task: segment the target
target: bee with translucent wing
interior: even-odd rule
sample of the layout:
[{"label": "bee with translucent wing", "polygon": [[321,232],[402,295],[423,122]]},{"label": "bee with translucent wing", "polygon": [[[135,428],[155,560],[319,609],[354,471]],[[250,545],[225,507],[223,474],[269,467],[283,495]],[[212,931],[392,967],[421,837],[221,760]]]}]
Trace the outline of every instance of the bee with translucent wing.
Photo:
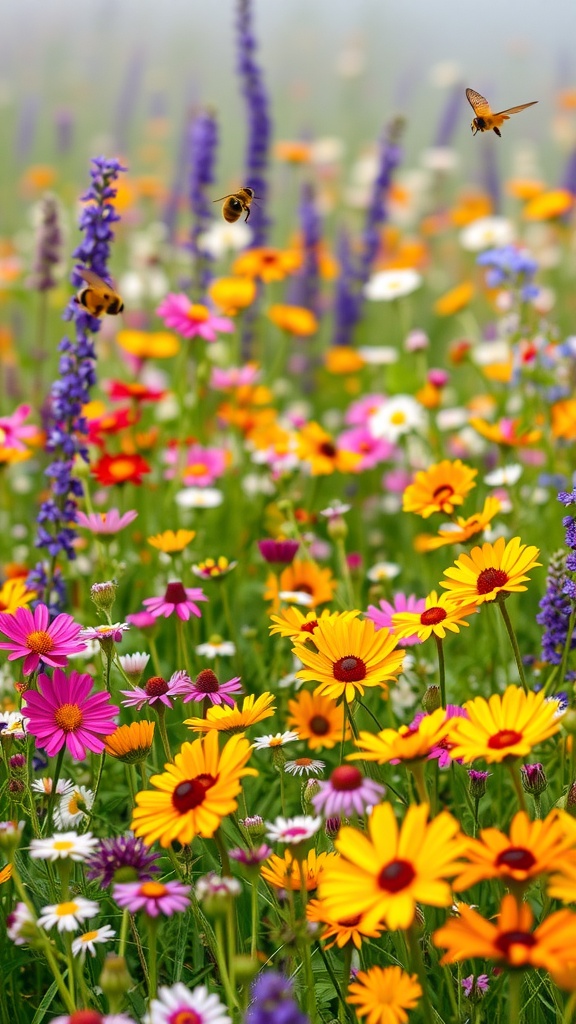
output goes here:
[{"label": "bee with translucent wing", "polygon": [[474,111],[475,115],[471,123],[471,128],[474,135],[479,131],[483,132],[492,130],[501,138],[501,133],[499,129],[506,119],[507,121],[510,115],[521,111],[537,103],[539,101],[533,101],[512,107],[497,113],[493,113],[487,100],[480,94],[472,89],[466,88],[466,96]]}]

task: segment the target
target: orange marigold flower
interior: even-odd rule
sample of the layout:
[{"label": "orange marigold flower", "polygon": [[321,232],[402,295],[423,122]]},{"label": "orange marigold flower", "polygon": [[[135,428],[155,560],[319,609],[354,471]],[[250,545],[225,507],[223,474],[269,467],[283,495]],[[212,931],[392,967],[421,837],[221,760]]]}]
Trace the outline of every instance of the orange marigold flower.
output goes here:
[{"label": "orange marigold flower", "polygon": [[422,534],[417,536],[414,543],[415,550],[419,552],[429,552],[450,544],[462,544],[472,537],[488,528],[492,520],[501,508],[501,502],[495,497],[489,497],[485,499],[483,508],[480,512],[467,518],[457,517],[455,522],[447,523],[439,527],[437,536]]},{"label": "orange marigold flower", "polygon": [[316,333],[318,329],[318,322],[316,316],[307,308],[294,305],[280,304],[273,304],[267,311],[268,318],[280,329],[290,334],[300,337],[308,337]]},{"label": "orange marigold flower", "polygon": [[567,399],[554,403],[551,408],[551,420],[552,432],[555,438],[571,441],[576,440],[576,399]]},{"label": "orange marigold flower", "polygon": [[170,554],[181,552],[189,545],[196,535],[196,531],[190,530],[180,529],[176,531],[170,530],[166,530],[159,534],[147,538],[148,543],[153,547],[165,553]]},{"label": "orange marigold flower", "polygon": [[459,459],[455,461],[444,460],[416,473],[413,481],[405,490],[403,496],[403,510],[414,512],[428,519],[435,511],[450,515],[454,510],[456,505],[461,505],[472,488],[476,486],[474,479],[478,471],[467,466]]},{"label": "orange marigold flower", "polygon": [[337,375],[345,375],[357,372],[362,369],[366,364],[364,359],[357,350],[349,346],[331,346],[327,351],[325,357],[325,366],[328,372]]},{"label": "orange marigold flower", "polygon": [[250,276],[233,276],[218,278],[211,282],[208,289],[208,293],[213,302],[228,316],[232,316],[251,305],[256,297],[257,289],[255,282]]},{"label": "orange marigold flower", "polygon": [[473,282],[469,281],[464,281],[448,291],[438,298],[434,304],[434,311],[436,315],[444,317],[453,315],[466,307],[471,301],[474,296],[475,290]]},{"label": "orange marigold flower", "polygon": [[232,268],[235,275],[257,278],[266,283],[283,280],[288,274],[292,273],[298,268],[300,257],[293,250],[281,250],[268,247],[256,247],[245,251],[235,261]]},{"label": "orange marigold flower", "polygon": [[144,761],[151,749],[154,735],[155,723],[143,720],[120,726],[112,733],[107,736],[104,742],[105,750],[108,755],[126,763],[135,764]]},{"label": "orange marigold flower", "polygon": [[356,471],[362,461],[362,454],[339,448],[331,435],[313,420],[303,427],[297,436],[297,455],[303,461],[309,463],[311,476],[328,475],[337,470],[344,473]]},{"label": "orange marigold flower", "polygon": [[404,1024],[409,1019],[406,1011],[415,1007],[422,995],[422,989],[416,974],[410,975],[399,966],[395,965],[384,968],[375,965],[367,970],[358,972],[348,988],[347,1002],[355,1007],[355,1013],[358,1018],[366,1018],[366,1024]]},{"label": "orange marigold flower", "polygon": [[264,594],[264,600],[273,602],[274,611],[280,606],[280,593],[304,593],[309,595],[311,599],[310,604],[312,608],[331,601],[337,588],[337,584],[329,568],[320,568],[316,563],[309,559],[296,559],[282,571],[279,577],[273,574],[268,577]]},{"label": "orange marigold flower", "polygon": [[309,163],[311,156],[311,144],[300,141],[280,140],[275,143],[274,150],[274,156],[279,160],[288,163],[296,164]]},{"label": "orange marigold flower", "polygon": [[526,204],[523,211],[523,217],[528,220],[537,221],[551,220],[568,212],[573,206],[574,198],[571,192],[566,189],[555,189],[557,190],[546,191],[537,195]]}]

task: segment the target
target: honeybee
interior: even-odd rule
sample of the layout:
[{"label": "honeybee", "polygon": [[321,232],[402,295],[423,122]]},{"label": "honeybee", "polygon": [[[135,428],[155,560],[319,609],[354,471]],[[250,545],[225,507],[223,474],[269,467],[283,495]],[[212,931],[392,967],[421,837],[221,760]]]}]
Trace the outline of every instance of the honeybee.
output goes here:
[{"label": "honeybee", "polygon": [[501,138],[501,133],[499,129],[503,122],[508,119],[511,114],[519,112],[537,103],[539,101],[534,101],[513,107],[497,113],[493,113],[487,100],[479,93],[467,87],[466,92],[466,96],[474,111],[475,116],[471,123],[471,128],[474,135],[479,131],[483,132],[492,130]]},{"label": "honeybee", "polygon": [[86,286],[81,288],[76,295],[76,302],[95,317],[100,317],[105,313],[116,315],[122,312],[124,308],[124,303],[112,286],[91,270],[78,268],[77,271],[86,283]]},{"label": "honeybee", "polygon": [[256,197],[252,188],[246,186],[239,189],[236,193],[228,195],[214,201],[215,202],[220,202],[224,200],[224,204],[222,208],[222,214],[225,220],[229,223],[233,223],[237,221],[243,212],[246,212],[245,223],[249,219],[251,203]]}]

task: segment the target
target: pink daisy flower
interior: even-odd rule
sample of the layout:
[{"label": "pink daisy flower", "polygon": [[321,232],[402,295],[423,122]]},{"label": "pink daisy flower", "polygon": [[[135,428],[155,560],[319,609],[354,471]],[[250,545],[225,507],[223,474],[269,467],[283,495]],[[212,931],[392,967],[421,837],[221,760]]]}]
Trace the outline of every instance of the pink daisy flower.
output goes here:
[{"label": "pink daisy flower", "polygon": [[327,781],[317,783],[320,788],[314,795],[311,802],[317,814],[321,814],[328,818],[344,816],[348,817],[354,813],[361,816],[366,812],[367,808],[381,802],[385,793],[385,787],[378,783],[363,776],[359,769],[351,765],[343,764],[333,770]]},{"label": "pink daisy flower", "polygon": [[24,657],[23,672],[26,676],[36,670],[41,662],[54,667],[66,666],[68,656],[84,652],[85,644],[79,637],[82,626],[74,621],[73,617],[64,613],[58,615],[50,623],[47,605],[40,604],[32,611],[27,608],[18,608],[15,613],[0,613],[0,631],[10,639],[0,643],[0,649],[9,650],[8,660],[12,661]]},{"label": "pink daisy flower", "polygon": [[125,706],[136,706],[139,711],[145,703],[151,705],[158,701],[170,708],[171,702],[175,697],[189,692],[189,688],[192,684],[190,678],[184,670],[178,670],[167,680],[160,676],[154,676],[149,679],[144,687],[136,686],[131,690],[125,691],[119,691],[128,698],[121,703]]},{"label": "pink daisy flower", "polygon": [[23,421],[28,417],[31,411],[31,405],[21,405],[9,416],[0,417],[0,447],[20,451],[26,451],[26,446],[24,441],[28,441],[38,435],[38,428],[33,425],[23,425]]},{"label": "pink daisy flower", "polygon": [[201,701],[208,699],[212,705],[219,705],[226,704],[233,708],[235,701],[229,694],[242,692],[240,677],[234,677],[222,684],[212,669],[207,668],[200,671],[194,683],[189,680],[186,694],[183,698],[183,704],[192,701]]},{"label": "pink daisy flower", "polygon": [[209,487],[223,474],[229,462],[229,455],[225,449],[204,447],[198,444],[189,447],[186,453],[185,463],[182,467],[180,457],[175,448],[169,448],[165,455],[165,461],[170,468],[165,473],[166,479],[172,479],[178,471],[187,485],[202,487]]},{"label": "pink daisy flower", "polygon": [[[452,761],[450,751],[453,745],[447,737],[437,745],[432,748],[428,756],[428,760],[437,759],[439,768],[449,767]],[[446,718],[461,717],[468,718],[467,712],[461,706],[450,704],[446,704]],[[419,712],[415,717],[409,728],[416,728],[419,724],[427,715],[423,712]],[[462,759],[457,759],[460,764]]]},{"label": "pink daisy flower", "polygon": [[127,615],[126,619],[129,624],[139,629],[144,629],[154,627],[157,622],[157,617],[146,610]]},{"label": "pink daisy flower", "polygon": [[187,910],[190,905],[189,895],[191,890],[190,886],[175,880],[164,882],[152,881],[120,883],[114,886],[112,893],[114,899],[120,907],[128,909],[131,915],[142,909],[151,917],[156,917],[160,914],[167,916]]},{"label": "pink daisy flower", "polygon": [[116,534],[125,528],[137,518],[138,512],[133,509],[121,515],[118,509],[113,508],[105,512],[101,512],[91,513],[87,515],[79,510],[76,514],[76,521],[82,527],[88,529],[94,534],[112,536]]},{"label": "pink daisy flower", "polygon": [[383,394],[376,393],[366,395],[351,404],[346,413],[344,419],[346,424],[354,426],[366,426],[370,417],[383,405],[387,397]]},{"label": "pink daisy flower", "polygon": [[358,426],[339,435],[337,442],[339,448],[354,452],[362,456],[362,462],[356,467],[356,471],[361,471],[373,468],[381,462],[385,461],[391,457],[394,451],[394,446],[384,439],[376,439],[365,426]]},{"label": "pink daisy flower", "polygon": [[49,757],[54,756],[65,746],[75,760],[85,760],[88,751],[101,754],[105,744],[98,736],[107,736],[117,728],[114,717],[119,711],[118,707],[110,703],[110,696],[107,691],[90,694],[93,684],[91,676],[72,671],[69,678],[60,668],[56,668],[52,678],[44,674],[38,676],[38,691],[28,690],[25,696],[25,711],[28,732],[36,737],[38,746],[46,750]]},{"label": "pink daisy flower", "polygon": [[255,363],[247,363],[246,365],[238,368],[234,367],[225,368],[213,367],[211,371],[210,382],[210,387],[215,390],[221,390],[225,391],[232,390],[239,387],[252,385],[258,381],[261,375],[259,366]]},{"label": "pink daisy flower", "polygon": [[161,317],[167,327],[176,331],[185,338],[192,338],[199,337],[208,342],[214,342],[219,332],[228,333],[234,331],[234,324],[230,319],[214,315],[210,311],[205,305],[191,303],[187,295],[180,293],[169,293],[156,310],[157,315]]},{"label": "pink daisy flower", "polygon": [[209,600],[200,588],[185,588],[180,580],[168,583],[164,597],[150,598],[143,601],[145,608],[155,617],[168,617],[175,613],[182,621],[188,621],[192,614],[200,618],[202,613],[195,602]]},{"label": "pink daisy flower", "polygon": [[[393,603],[381,599],[378,607],[371,605],[367,608],[366,617],[374,622],[377,629],[388,628],[393,634],[392,616],[401,611],[420,613],[425,609],[425,598],[419,599],[412,594],[407,597],[402,593],[396,593],[393,597]],[[398,647],[412,646],[421,643],[416,633],[398,641]]]}]

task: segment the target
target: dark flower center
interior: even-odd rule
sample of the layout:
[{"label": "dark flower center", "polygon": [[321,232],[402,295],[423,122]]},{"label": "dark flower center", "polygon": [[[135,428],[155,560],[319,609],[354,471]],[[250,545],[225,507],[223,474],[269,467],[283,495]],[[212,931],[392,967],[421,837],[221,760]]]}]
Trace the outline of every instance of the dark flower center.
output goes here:
[{"label": "dark flower center", "polygon": [[359,769],[351,765],[342,765],[334,769],[330,777],[331,787],[337,791],[350,791],[358,789],[362,785],[363,777]]},{"label": "dark flower center", "polygon": [[337,450],[335,446],[332,442],[326,441],[319,445],[319,449],[320,454],[324,455],[329,458],[333,458],[337,455]]},{"label": "dark flower center", "polygon": [[187,597],[185,589],[182,583],[178,581],[171,582],[167,585],[164,599],[166,603],[173,604],[185,603],[187,601]]},{"label": "dark flower center", "polygon": [[380,888],[389,893],[396,893],[408,887],[412,882],[416,876],[414,869],[410,863],[402,859],[398,859],[391,862],[379,872],[377,881]]},{"label": "dark flower center", "polygon": [[103,1018],[96,1010],[83,1009],[74,1011],[68,1018],[70,1024],[101,1024]]},{"label": "dark flower center", "polygon": [[338,923],[340,927],[347,928],[352,928],[356,927],[359,923],[361,919],[361,915],[359,914],[351,917],[339,920]]},{"label": "dark flower center", "polygon": [[512,847],[501,852],[498,856],[495,863],[497,867],[503,866],[518,870],[529,871],[536,863],[536,859],[528,849],[521,847]]},{"label": "dark flower center", "polygon": [[512,746],[522,740],[522,734],[512,729],[505,729],[499,731],[490,737],[488,741],[488,747],[491,749],[504,749],[505,747]]},{"label": "dark flower center", "polygon": [[313,595],[313,590],[310,584],[302,582],[296,581],[295,582],[292,589],[296,592],[301,592]]},{"label": "dark flower center", "polygon": [[314,619],[302,624],[300,628],[300,632],[306,632],[312,634],[318,625],[318,620]]},{"label": "dark flower center", "polygon": [[168,684],[164,678],[160,676],[153,676],[147,682],[145,688],[146,695],[149,697],[157,697],[166,693],[169,689]]},{"label": "dark flower center", "polygon": [[434,625],[443,621],[447,616],[447,612],[442,608],[437,606],[428,609],[423,612],[420,617],[421,623],[423,625]]},{"label": "dark flower center", "polygon": [[433,497],[439,505],[442,505],[450,500],[454,494],[454,490],[449,484],[443,484],[437,488],[433,493]]},{"label": "dark flower center", "polygon": [[536,945],[536,940],[532,934],[527,932],[518,931],[503,932],[495,941],[496,948],[500,950],[506,958],[509,958],[509,953],[512,946],[517,945],[522,945],[529,949]]},{"label": "dark flower center", "polygon": [[333,675],[335,679],[341,682],[354,682],[363,680],[367,674],[366,666],[363,660],[351,655],[340,659],[333,664]]},{"label": "dark flower center", "polygon": [[201,774],[192,779],[186,780],[178,784],[173,793],[172,798],[172,803],[174,808],[178,813],[183,814],[197,807],[203,803],[206,793],[214,785],[218,779],[211,775],[207,774]]},{"label": "dark flower center", "polygon": [[310,720],[309,725],[311,732],[315,735],[322,736],[327,734],[330,730],[330,724],[328,719],[322,715],[314,715]]},{"label": "dark flower center", "polygon": [[206,694],[211,693],[218,692],[220,684],[217,675],[210,669],[204,669],[198,674],[195,685],[197,689]]},{"label": "dark flower center", "polygon": [[509,578],[507,573],[503,569],[490,568],[482,570],[478,577],[476,588],[479,594],[486,594],[491,592],[497,588],[502,588],[507,583]]}]

